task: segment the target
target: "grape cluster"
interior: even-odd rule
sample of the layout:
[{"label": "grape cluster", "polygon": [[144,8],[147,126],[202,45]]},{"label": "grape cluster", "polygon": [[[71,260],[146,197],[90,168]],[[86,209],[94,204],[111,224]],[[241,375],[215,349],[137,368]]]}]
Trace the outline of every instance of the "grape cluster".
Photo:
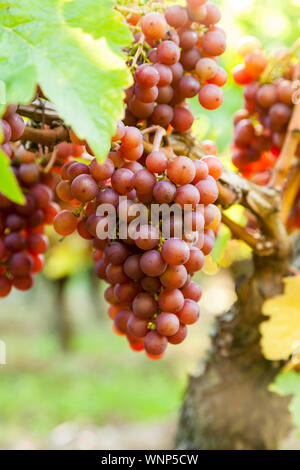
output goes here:
[{"label": "grape cluster", "polygon": [[6,297],[13,287],[22,291],[30,289],[34,282],[33,275],[41,271],[44,264],[44,254],[48,246],[48,240],[44,233],[44,224],[51,224],[59,211],[58,205],[53,202],[53,179],[48,175],[42,172],[36,161],[36,153],[27,150],[21,145],[15,146],[9,141],[17,141],[23,133],[25,125],[23,119],[15,113],[16,107],[11,105],[7,109],[1,122],[3,143],[1,148],[10,158],[11,169],[14,173],[25,197],[25,205],[14,204],[0,192],[0,297]]},{"label": "grape cluster", "polygon": [[[130,15],[127,20],[130,26],[140,25],[142,31],[135,34],[135,42],[129,54],[128,66],[138,65],[134,72],[134,85],[126,90],[126,110],[124,123],[129,126],[135,126],[141,121],[147,119],[149,123],[167,128],[170,124],[175,131],[182,132],[189,130],[193,124],[194,118],[185,99],[198,95],[199,102],[206,109],[212,110],[217,108],[223,103],[223,94],[221,87],[227,82],[227,75],[224,69],[218,65],[218,58],[226,49],[226,38],[223,29],[216,25],[222,17],[219,8],[215,5],[205,0],[188,0],[186,7],[174,5],[167,8],[164,15],[158,12],[151,12],[144,15]],[[143,154],[141,146],[131,152],[137,156]]]},{"label": "grape cluster", "polygon": [[[120,335],[126,335],[131,347],[138,351],[144,349],[149,357],[157,359],[162,356],[168,344],[180,344],[187,336],[187,326],[196,322],[199,316],[198,302],[201,296],[201,289],[192,279],[193,274],[203,267],[205,256],[211,252],[215,238],[215,231],[221,220],[220,212],[214,204],[218,196],[217,180],[222,172],[222,163],[212,154],[197,161],[184,156],[167,157],[162,148],[142,155],[137,161],[131,159],[131,150],[143,144],[143,133],[137,128],[118,122],[114,142],[119,142],[117,147],[102,164],[94,158],[89,164],[75,161],[66,162],[61,171],[62,179],[55,189],[60,200],[74,204],[74,210],[63,210],[55,217],[54,227],[58,233],[64,236],[77,230],[82,238],[93,241],[95,269],[97,276],[110,284],[105,293],[105,298],[110,305],[108,314],[114,322],[114,331]],[[105,230],[107,223],[106,216],[97,216],[97,208],[102,204],[112,204],[118,214],[117,223],[119,231],[122,223],[129,224],[134,220],[131,210],[138,202],[143,202],[149,214],[148,224],[137,227],[137,238],[132,237],[126,224],[124,238],[104,239],[99,238],[99,222]],[[171,216],[170,227],[170,238],[163,239],[161,228],[162,219],[156,227],[150,217],[152,203],[184,206],[189,203],[193,209],[190,214],[192,231],[188,233],[181,229],[181,237],[174,238],[175,227],[182,223],[183,214]],[[214,148],[212,143],[205,141],[204,147]],[[124,149],[121,156],[119,148]],[[127,197],[120,200],[120,196]]]},{"label": "grape cluster", "polygon": [[[196,322],[199,316],[200,287],[192,280],[193,274],[202,269],[205,258],[212,250],[221,215],[215,203],[218,196],[217,182],[224,168],[216,157],[217,149],[214,143],[208,140],[200,143],[204,156],[200,161],[174,154],[166,135],[174,131],[183,132],[190,130],[194,119],[186,100],[197,95],[200,103],[206,109],[214,110],[222,104],[223,94],[221,88],[227,80],[226,72],[218,64],[218,57],[224,52],[226,45],[225,32],[217,25],[221,16],[218,7],[205,0],[188,0],[185,7],[176,5],[170,6],[163,12],[142,8],[143,13],[127,14],[126,21],[135,34],[133,43],[127,51],[129,67],[133,75],[133,86],[125,91],[125,118],[117,123],[109,154],[103,163],[97,160],[87,142],[70,130],[70,142],[62,142],[52,151],[51,174],[43,172],[42,154],[37,152],[37,146],[20,145],[25,125],[15,106],[9,106],[1,122],[3,139],[2,148],[11,159],[11,167],[18,180],[26,199],[24,207],[13,203],[0,194],[0,258],[1,262],[0,295],[6,296],[13,285],[22,290],[29,289],[33,283],[33,274],[42,270],[43,258],[48,242],[44,234],[44,224],[52,223],[57,233],[66,236],[76,231],[83,238],[92,243],[96,275],[109,283],[104,295],[109,304],[109,316],[113,320],[115,333],[126,336],[131,347],[137,351],[144,350],[149,357],[156,359],[163,355],[168,344],[180,344],[187,335],[187,326]],[[174,205],[182,211],[171,216],[170,233],[166,236],[163,230],[163,217],[153,221],[151,210],[153,204]],[[103,239],[101,235],[109,224],[107,214],[99,215],[98,208],[108,204],[116,210],[116,233]],[[137,225],[134,237],[129,228],[136,215],[132,216],[132,210],[139,202],[145,206],[147,217],[146,223]],[[52,201],[53,177],[54,173],[56,195],[63,210]],[[190,230],[185,229],[186,204],[189,208]]]},{"label": "grape cluster", "polygon": [[[127,21],[134,32],[136,26],[141,29],[134,37],[134,43],[128,51],[128,64],[133,73],[134,85],[125,91],[125,116],[123,121],[118,121],[108,157],[102,164],[92,157],[90,162],[66,161],[61,170],[61,180],[55,189],[59,199],[73,206],[73,210],[63,210],[55,217],[54,227],[63,237],[77,230],[80,236],[91,241],[94,249],[93,257],[97,276],[109,283],[104,296],[110,305],[108,313],[114,324],[114,332],[126,337],[133,350],[144,350],[149,357],[156,359],[163,355],[168,344],[180,344],[187,336],[187,326],[196,322],[199,316],[198,302],[201,296],[201,288],[192,280],[192,276],[203,267],[205,257],[213,248],[216,230],[221,220],[220,212],[214,204],[218,196],[217,181],[222,172],[222,163],[216,158],[217,148],[212,141],[204,141],[201,146],[203,154],[210,154],[200,160],[174,155],[170,147],[162,145],[162,135],[173,131],[184,132],[190,129],[194,119],[186,100],[197,95],[202,106],[212,110],[220,106],[223,100],[222,86],[227,80],[226,72],[216,62],[227,46],[224,31],[216,25],[221,17],[218,7],[204,0],[189,0],[186,7],[172,5],[163,14],[157,11],[140,14],[128,14]],[[157,224],[151,218],[151,205],[156,204],[174,205],[184,210],[179,215],[171,216],[169,237],[164,238],[161,216]],[[97,215],[97,208],[104,204],[111,204],[117,212],[117,231],[113,238],[102,239],[99,235],[99,224],[104,231],[108,224],[106,215]],[[148,223],[137,227],[135,238],[129,230],[129,225],[135,218],[131,211],[139,203],[143,203],[148,213]],[[191,205],[190,217],[191,231],[185,232],[182,223],[186,204]],[[87,144],[71,132],[72,143],[85,144],[89,154],[94,155]]]},{"label": "grape cluster", "polygon": [[16,113],[17,109],[17,105],[12,105],[8,105],[3,116],[0,122],[0,141],[2,150],[8,157],[12,157],[13,151],[10,141],[17,141],[22,135],[24,131],[25,127],[25,123],[22,117]]},{"label": "grape cluster", "polygon": [[[260,42],[255,38],[250,36],[242,39],[239,45],[239,52],[244,58],[244,64],[236,66],[232,73],[236,83],[243,86],[244,102],[244,108],[235,113],[234,122],[233,163],[241,172],[244,177],[262,185],[267,184],[270,179],[272,170],[283,146],[287,129],[293,108],[293,95],[295,91],[293,84],[296,70],[291,61],[287,61],[279,54],[285,54],[281,51],[277,52],[278,57],[274,56],[268,59],[262,50]],[[279,59],[280,66],[276,74],[276,64]],[[297,155],[300,156],[300,145],[297,150]],[[267,68],[274,63],[273,70]]]}]

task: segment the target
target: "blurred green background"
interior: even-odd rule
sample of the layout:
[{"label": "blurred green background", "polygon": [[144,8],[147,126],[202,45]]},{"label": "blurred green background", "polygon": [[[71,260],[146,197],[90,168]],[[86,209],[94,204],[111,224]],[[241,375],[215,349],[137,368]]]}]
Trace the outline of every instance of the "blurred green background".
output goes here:
[{"label": "blurred green background", "polygon": [[[63,242],[53,237],[53,245],[48,255],[46,274],[37,278],[35,288],[28,293],[14,293],[0,303],[0,339],[7,344],[7,364],[0,367],[0,448],[19,448],[124,449],[171,448],[179,408],[182,402],[189,372],[193,371],[209,346],[208,334],[215,316],[229,308],[235,298],[232,275],[228,266],[237,252],[241,259],[249,254],[245,249],[232,247],[224,255],[221,269],[209,258],[204,273],[198,278],[204,290],[201,306],[202,315],[199,324],[190,328],[189,338],[183,345],[172,347],[162,361],[150,361],[142,354],[131,351],[124,339],[113,334],[103,298],[104,286],[93,279],[91,262],[85,243],[71,237]],[[267,49],[291,45],[299,35],[300,23],[300,0],[215,0],[223,12],[222,24],[228,36],[228,49],[221,62],[229,74],[228,84],[224,87],[225,99],[223,107],[214,112],[203,112],[195,99],[192,107],[198,119],[194,127],[200,137],[216,139],[221,153],[227,153],[232,133],[231,116],[242,104],[241,90],[233,84],[230,71],[240,60],[235,50],[237,39],[246,34],[256,35]]]}]

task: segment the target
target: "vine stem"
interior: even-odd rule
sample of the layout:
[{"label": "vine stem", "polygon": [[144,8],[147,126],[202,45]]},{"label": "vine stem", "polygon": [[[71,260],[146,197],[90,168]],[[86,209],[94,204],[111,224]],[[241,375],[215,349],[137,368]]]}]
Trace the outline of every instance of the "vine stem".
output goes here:
[{"label": "vine stem", "polygon": [[237,195],[235,191],[221,183],[222,182],[218,181],[217,184],[219,192],[218,202],[223,206],[221,207],[229,207],[235,203],[237,199]]},{"label": "vine stem", "polygon": [[234,238],[244,241],[247,245],[251,247],[256,253],[260,253],[260,252],[265,254],[273,251],[273,243],[264,239],[261,237],[256,237],[251,234],[243,227],[235,222],[231,219],[224,213],[222,213],[222,221],[230,230]]},{"label": "vine stem", "polygon": [[152,125],[154,126],[151,126],[142,130],[141,131],[141,132],[143,135],[148,134],[154,132],[155,132],[161,127],[157,125]]},{"label": "vine stem", "polygon": [[144,149],[147,153],[151,153],[153,150],[153,145],[149,142],[143,140],[143,145]]},{"label": "vine stem", "polygon": [[281,190],[282,187],[287,177],[292,164],[293,159],[299,142],[300,122],[300,102],[294,105],[293,113],[291,118],[289,124],[286,136],[282,150],[274,168],[273,174],[270,182],[269,186],[276,189]]},{"label": "vine stem", "polygon": [[144,45],[145,37],[143,33],[141,31],[141,35],[138,44],[138,46],[132,61],[130,64],[130,68],[133,69],[134,69],[139,58],[141,53],[142,53]]},{"label": "vine stem", "polygon": [[[149,153],[153,152],[157,152],[159,150],[162,139],[166,134],[166,130],[162,127],[158,126],[153,126],[149,127],[146,127],[148,128],[142,130],[142,134],[150,134],[151,132],[155,132],[154,141],[153,139],[153,144],[150,144],[150,142],[146,142],[149,144],[149,149],[151,149]],[[145,144],[144,146],[144,147],[146,151]]]},{"label": "vine stem", "polygon": [[53,151],[49,160],[44,170],[44,173],[48,173],[51,169],[55,163],[57,155],[57,146],[56,146]]},{"label": "vine stem", "polygon": [[33,128],[29,126],[26,126],[22,136],[21,135],[21,140],[30,141],[35,143],[39,143],[46,146],[52,147],[58,143],[69,140],[69,131],[63,126],[59,126],[53,129],[46,130],[44,129],[39,129]]},{"label": "vine stem", "polygon": [[153,151],[159,151],[159,150],[161,143],[163,137],[166,133],[165,129],[164,129],[160,127],[156,130],[154,139],[153,144]]},{"label": "vine stem", "polygon": [[292,207],[296,199],[298,193],[300,189],[300,164],[291,170],[291,174],[286,188],[285,189],[281,203],[281,217],[284,223],[286,223],[290,213]]},{"label": "vine stem", "polygon": [[19,105],[17,111],[18,114],[24,117],[26,117],[32,120],[42,121],[47,124],[51,125],[54,121],[61,122],[63,121],[61,119],[54,109],[51,107],[49,102],[46,102],[45,107],[41,108],[38,104],[24,105]]},{"label": "vine stem", "polygon": [[149,134],[153,132],[155,132],[155,134],[153,144],[149,144],[151,145],[151,152],[154,151],[159,151],[162,139],[166,134],[166,130],[160,126],[156,125],[149,127],[141,131],[143,135],[145,134]]}]

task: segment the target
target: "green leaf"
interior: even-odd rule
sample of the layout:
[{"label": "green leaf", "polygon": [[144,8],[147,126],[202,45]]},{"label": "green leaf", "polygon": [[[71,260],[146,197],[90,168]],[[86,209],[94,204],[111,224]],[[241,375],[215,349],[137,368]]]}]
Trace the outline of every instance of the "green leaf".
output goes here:
[{"label": "green leaf", "polygon": [[[131,43],[133,39],[132,35],[130,31],[123,21],[122,15],[113,8],[114,4],[113,0],[74,0],[71,2],[66,2],[63,7],[64,18],[69,25],[73,27],[80,28],[85,32],[91,34],[95,39],[99,39],[105,35],[109,44],[116,54],[123,56],[122,47]],[[108,11],[104,16],[103,12],[104,10]]]},{"label": "green leaf", "polygon": [[300,374],[294,371],[287,371],[289,372],[280,373],[276,378],[274,383],[270,386],[270,390],[282,396],[288,396],[292,395],[293,397],[290,402],[289,406],[289,410],[292,415],[294,423],[298,429],[298,437],[300,437]]},{"label": "green leaf", "polygon": [[[114,134],[116,120],[122,116],[124,91],[131,83],[131,76],[124,60],[115,51],[127,45],[130,35],[125,32],[126,26],[122,23],[120,15],[115,15],[111,1],[87,0],[88,7],[80,23],[79,19],[83,6],[82,0],[11,0],[7,9],[2,6],[0,25],[0,77],[5,82],[7,102],[25,103],[31,101],[37,82],[44,92],[54,104],[59,114],[75,131],[78,136],[87,140],[97,157],[104,159],[110,147],[110,137]],[[103,20],[100,31],[98,24],[100,13],[107,21]]]},{"label": "green leaf", "polygon": [[0,148],[0,176],[1,174],[0,183],[0,192],[2,193],[11,200],[19,204],[24,204],[25,200],[24,196],[13,173],[10,168],[9,161],[8,157],[7,157]]},{"label": "green leaf", "polygon": [[5,84],[3,80],[0,80],[0,107],[3,107],[1,106],[6,105],[6,88]]},{"label": "green leaf", "polygon": [[217,237],[216,240],[212,253],[212,259],[215,263],[219,263],[228,245],[228,243],[231,238],[231,233],[229,229],[224,225],[222,224]]}]

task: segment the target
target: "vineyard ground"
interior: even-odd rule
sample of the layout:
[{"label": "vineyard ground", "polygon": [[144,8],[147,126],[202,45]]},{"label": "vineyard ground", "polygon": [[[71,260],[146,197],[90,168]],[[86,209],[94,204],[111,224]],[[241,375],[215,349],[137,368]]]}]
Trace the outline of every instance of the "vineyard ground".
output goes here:
[{"label": "vineyard ground", "polygon": [[[112,334],[111,325],[104,315],[105,306],[100,304],[98,313],[93,312],[93,305],[89,301],[88,278],[84,272],[72,277],[67,288],[67,302],[72,314],[72,320],[75,331],[70,354],[62,352],[52,314],[55,303],[55,289],[50,282],[41,277],[37,281],[34,293],[22,294],[15,293],[2,303],[0,330],[1,340],[5,341],[7,349],[7,364],[0,368],[0,448],[30,447],[39,448],[71,448],[82,445],[83,440],[87,438],[89,446],[99,448],[135,448],[171,448],[178,412],[186,384],[186,375],[194,370],[199,357],[208,348],[209,342],[207,333],[213,317],[207,306],[217,310],[217,305],[212,303],[209,292],[217,290],[220,303],[232,302],[233,285],[228,272],[223,271],[215,276],[208,276],[200,280],[206,285],[200,322],[191,329],[190,340],[179,348],[174,347],[163,361],[150,361],[142,354],[134,354],[123,339]],[[43,303],[43,316],[40,308]],[[109,435],[109,444],[105,437]]]}]

